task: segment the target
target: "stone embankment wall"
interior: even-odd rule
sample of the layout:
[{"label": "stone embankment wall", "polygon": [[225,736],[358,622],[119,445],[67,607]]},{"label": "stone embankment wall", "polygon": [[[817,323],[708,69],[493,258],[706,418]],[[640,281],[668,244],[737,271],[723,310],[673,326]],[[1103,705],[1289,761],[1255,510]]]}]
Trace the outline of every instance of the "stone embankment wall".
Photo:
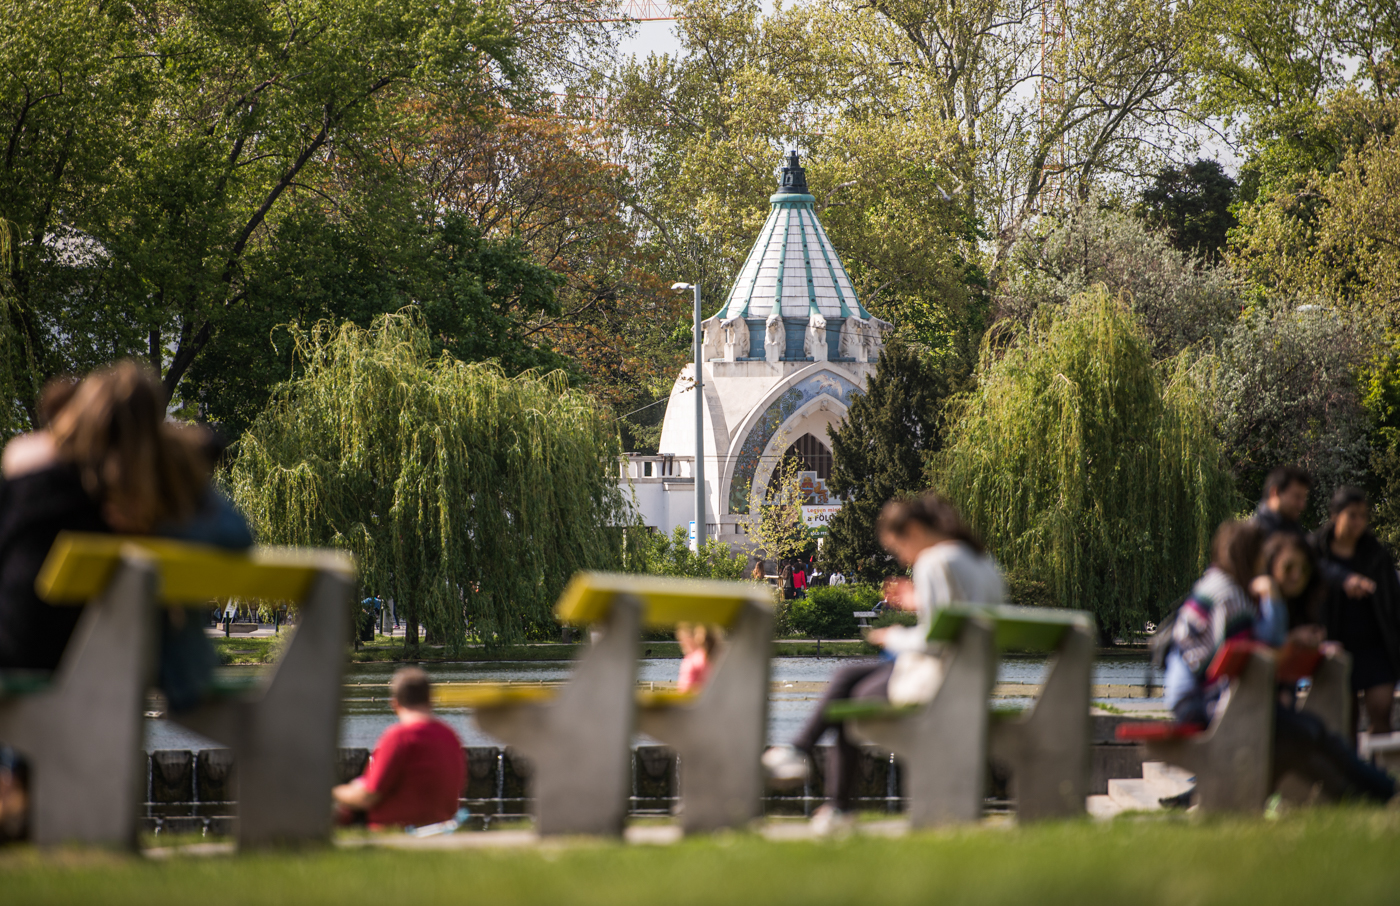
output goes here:
[{"label": "stone embankment wall", "polygon": [[[158,833],[230,835],[236,811],[233,754],[227,749],[159,750],[150,753],[145,815],[146,830]],[[461,801],[472,811],[476,827],[489,827],[492,822],[522,818],[529,813],[529,764],[509,749],[493,747],[463,747],[469,770]],[[638,746],[633,751],[631,812],[638,815],[667,814],[676,804],[678,770],[682,769],[671,750],[658,746]],[[1113,728],[1122,718],[1094,718],[1093,772],[1090,793],[1105,793],[1109,778],[1133,778],[1141,776],[1142,751],[1140,745],[1113,743]],[[898,764],[891,758],[870,753],[861,762],[857,795],[864,809],[897,813],[904,809]],[[804,788],[790,791],[769,790],[765,800],[766,814],[807,815],[821,802],[826,759],[824,746],[812,777]],[[990,765],[986,792],[989,808],[1011,809],[1009,779],[996,765]],[[338,782],[346,782],[362,773],[369,756],[368,748],[342,748],[338,763]]]}]

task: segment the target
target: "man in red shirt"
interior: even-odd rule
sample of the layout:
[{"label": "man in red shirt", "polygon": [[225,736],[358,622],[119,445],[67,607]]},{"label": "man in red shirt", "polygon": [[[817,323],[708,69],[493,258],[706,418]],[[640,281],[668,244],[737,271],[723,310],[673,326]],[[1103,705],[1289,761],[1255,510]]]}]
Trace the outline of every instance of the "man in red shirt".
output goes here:
[{"label": "man in red shirt", "polygon": [[370,828],[398,825],[422,826],[450,820],[456,813],[465,778],[464,752],[455,731],[433,717],[429,679],[422,669],[410,667],[397,670],[390,683],[392,704],[399,721],[382,735],[363,775],[333,789],[334,801],[348,813],[364,812]]}]

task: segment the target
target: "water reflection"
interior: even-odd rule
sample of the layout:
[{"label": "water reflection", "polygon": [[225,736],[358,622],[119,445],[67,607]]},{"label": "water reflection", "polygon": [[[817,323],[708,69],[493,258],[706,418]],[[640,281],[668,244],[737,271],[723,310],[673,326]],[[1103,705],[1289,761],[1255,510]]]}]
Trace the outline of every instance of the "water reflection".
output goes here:
[{"label": "water reflection", "polygon": [[[341,746],[372,748],[382,732],[394,721],[385,685],[397,665],[357,665],[347,674],[347,699],[342,720]],[[566,680],[572,665],[566,661],[535,662],[480,662],[423,665],[434,682],[556,682]],[[770,699],[768,736],[772,742],[791,738],[813,707],[820,692],[804,690],[789,692],[777,689]],[[774,658],[771,677],[778,683],[825,683],[839,667],[853,662],[848,658]],[[1149,669],[1143,656],[1099,660],[1094,665],[1093,684],[1143,686]],[[213,742],[163,720],[147,719],[146,749],[201,749],[215,746]],[[1004,683],[1042,683],[1049,665],[1044,657],[1008,657],[1000,662],[997,681]],[[497,741],[480,732],[465,709],[442,711],[439,716],[455,730],[465,745],[497,745]],[[678,659],[647,658],[639,662],[639,682],[674,683],[679,667]],[[1160,683],[1159,675],[1151,682]]]}]

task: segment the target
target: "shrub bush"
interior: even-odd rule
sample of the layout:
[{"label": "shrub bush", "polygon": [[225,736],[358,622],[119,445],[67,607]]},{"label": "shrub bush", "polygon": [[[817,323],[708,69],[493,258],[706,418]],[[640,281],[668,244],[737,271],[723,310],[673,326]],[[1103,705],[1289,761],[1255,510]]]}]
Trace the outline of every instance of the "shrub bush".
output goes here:
[{"label": "shrub bush", "polygon": [[858,624],[852,613],[861,608],[855,596],[845,587],[811,588],[806,597],[788,602],[788,618],[793,629],[812,638],[823,639],[837,639],[858,637]]},{"label": "shrub bush", "polygon": [[913,626],[917,624],[917,614],[907,611],[885,610],[872,622],[872,628],[881,628],[892,625]]},{"label": "shrub bush", "polygon": [[859,611],[870,611],[883,597],[883,589],[881,585],[875,584],[852,584],[845,587],[853,599],[855,605],[854,610]]}]

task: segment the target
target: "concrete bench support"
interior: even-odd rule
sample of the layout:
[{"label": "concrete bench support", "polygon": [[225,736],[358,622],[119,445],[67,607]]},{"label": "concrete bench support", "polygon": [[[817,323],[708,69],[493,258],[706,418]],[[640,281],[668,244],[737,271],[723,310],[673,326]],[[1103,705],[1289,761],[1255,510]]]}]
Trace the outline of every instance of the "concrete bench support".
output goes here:
[{"label": "concrete bench support", "polygon": [[173,716],[174,720],[231,748],[237,763],[238,843],[245,848],[328,840],[331,832],[331,789],[336,780],[340,710],[352,584],[350,574],[324,571],[318,574],[300,608],[301,619],[296,632],[272,674],[251,691],[207,703],[189,714]]},{"label": "concrete bench support", "polygon": [[1323,657],[1315,668],[1309,693],[1300,710],[1318,718],[1329,731],[1346,738],[1350,730],[1353,695],[1350,684],[1351,658],[1344,650],[1329,656]]},{"label": "concrete bench support", "polygon": [[1090,774],[1090,745],[1091,729],[1090,702],[1094,641],[1091,628],[1076,625],[1068,630],[1054,656],[1054,664],[1034,707],[1024,715],[993,721],[990,734],[991,756],[1011,769],[1012,794],[1016,800],[1018,821],[1081,815],[1085,810]]},{"label": "concrete bench support", "polygon": [[686,833],[741,827],[762,814],[763,778],[760,760],[765,743],[773,618],[771,609],[752,602],[746,604],[729,631],[727,642],[707,684],[693,703],[641,708],[638,713],[639,729],[671,747],[680,757],[680,795],[683,806],[681,824]]},{"label": "concrete bench support", "polygon": [[903,715],[854,719],[848,725],[855,736],[899,757],[911,825],[916,828],[979,820],[982,812],[988,745],[988,701],[994,680],[996,661],[993,629],[988,619],[973,616],[965,621],[956,641],[947,647],[943,680],[931,702]]},{"label": "concrete bench support", "polygon": [[145,791],[145,758],[142,746],[144,698],[152,674],[155,623],[148,605],[157,582],[154,567],[138,554],[124,554],[107,589],[87,605],[48,689],[0,698],[0,739],[28,757],[31,769],[31,836],[35,843],[47,846],[69,842],[136,848],[138,809]]},{"label": "concrete bench support", "polygon": [[516,702],[476,708],[475,719],[482,729],[523,753],[530,762],[538,832],[542,835],[578,834],[619,835],[623,832],[630,790],[630,743],[633,730],[641,605],[635,597],[617,594],[600,626],[601,635],[579,660],[568,683],[550,701]]},{"label": "concrete bench support", "polygon": [[1222,703],[1210,727],[1196,736],[1145,741],[1148,759],[1166,762],[1195,772],[1197,801],[1202,812],[1256,812],[1262,809],[1270,792],[1275,698],[1274,656],[1270,652],[1257,648],[1250,653],[1243,669],[1231,683],[1228,700]]}]

